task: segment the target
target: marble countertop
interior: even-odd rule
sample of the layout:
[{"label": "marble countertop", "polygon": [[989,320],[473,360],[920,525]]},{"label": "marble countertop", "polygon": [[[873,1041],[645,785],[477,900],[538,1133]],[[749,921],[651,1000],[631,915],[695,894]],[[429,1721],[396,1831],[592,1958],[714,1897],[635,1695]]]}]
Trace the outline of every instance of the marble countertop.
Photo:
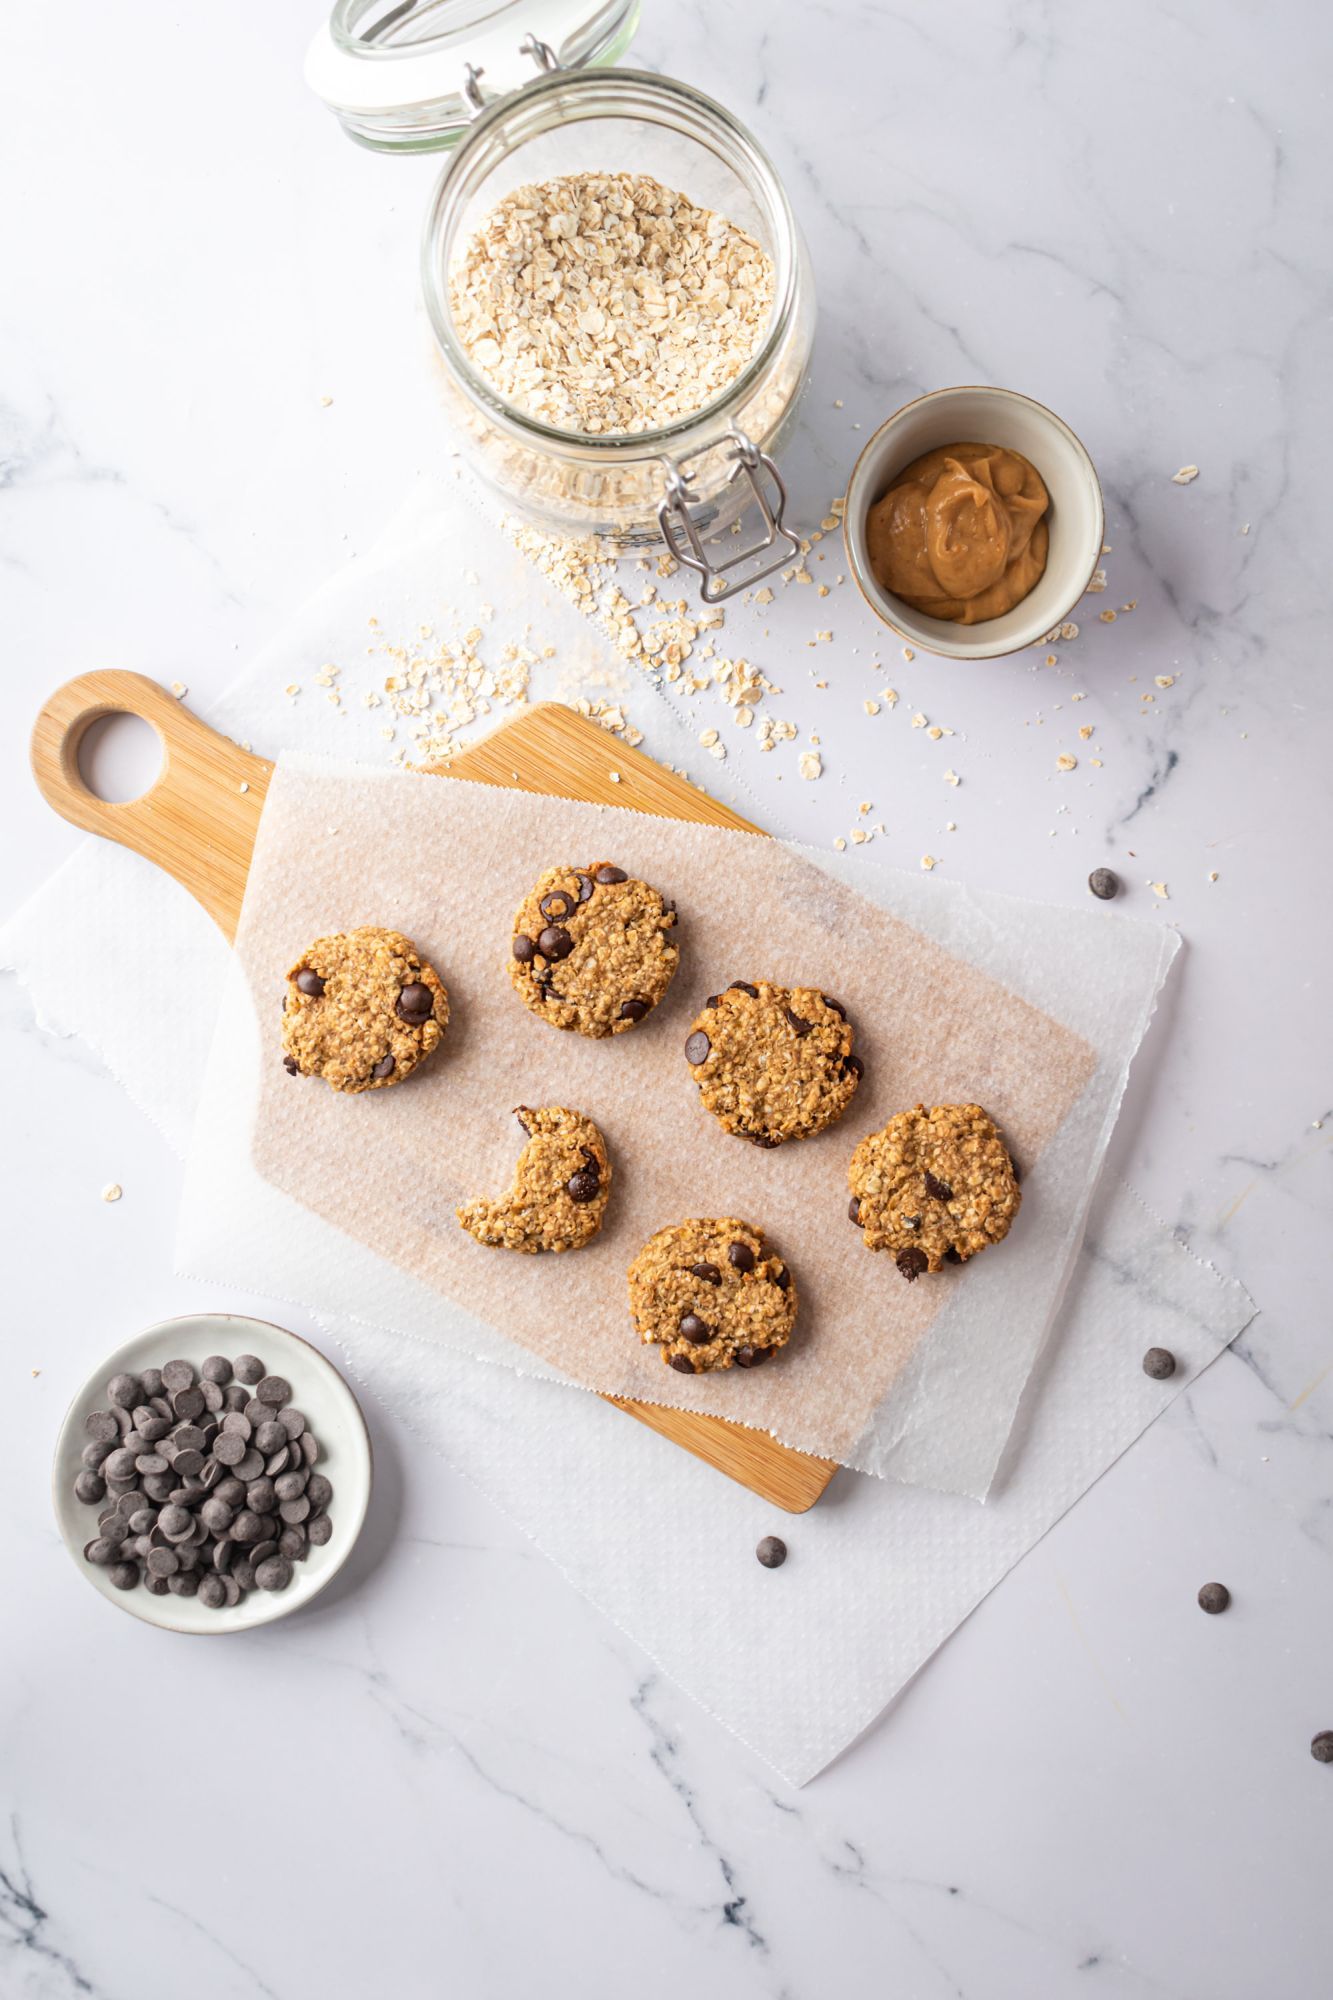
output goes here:
[{"label": "marble countertop", "polygon": [[[105,1610],[62,1556],[48,1499],[49,1456],[66,1399],[100,1354],[138,1326],[206,1304],[301,1323],[273,1302],[172,1277],[179,1163],[83,1047],[41,1034],[21,987],[0,981],[4,1209],[9,1247],[0,1675],[0,1992],[27,2000],[546,1994],[927,2000],[1306,1999],[1327,1987],[1333,1774],[1308,1755],[1313,1731],[1333,1726],[1333,1340],[1328,1321],[1330,732],[1323,623],[1327,553],[1326,11],[1310,2],[1053,9],[1037,4],[812,4],[718,10],[647,2],[635,59],[697,81],[751,122],[783,172],[812,247],[822,318],[792,482],[809,519],[828,503],[874,424],[917,392],[954,381],[994,381],[1037,394],[1086,439],[1107,493],[1107,591],[1084,600],[1077,639],[988,667],[903,659],[851,595],[784,592],[764,657],[801,738],[766,755],[701,702],[683,734],[633,670],[586,668],[661,754],[818,843],[882,822],[878,851],[909,867],[927,850],[957,879],[1073,902],[1094,864],[1120,870],[1132,912],[1178,926],[1186,945],[1133,1076],[1112,1161],[1198,1252],[1246,1281],[1262,1311],[1247,1333],[1018,1567],[861,1742],[801,1793],[786,1787],[662,1678],[473,1490],[371,1409],[380,1477],[371,1522],[349,1569],[311,1612],[235,1645],[186,1647]],[[148,9],[127,41],[119,14],[76,0],[56,35],[37,9],[11,19],[0,89],[11,195],[0,216],[0,560],[6,635],[3,815],[6,907],[39,883],[77,838],[41,804],[26,772],[27,727],[44,694],[74,671],[113,664],[184,682],[203,708],[289,609],[372,539],[441,444],[423,367],[415,240],[435,166],[356,150],[302,86],[310,8]],[[1192,1597],[1213,1576],[1232,1586],[1232,1611],[1205,1619]],[[802,784],[795,753],[816,732],[825,774]],[[139,769],[125,735],[104,745],[103,772]],[[939,743],[910,725],[917,710],[956,732]],[[862,704],[891,682],[901,701],[869,718]],[[69,978],[97,977],[69,938]],[[722,723],[726,763],[696,741]]]}]

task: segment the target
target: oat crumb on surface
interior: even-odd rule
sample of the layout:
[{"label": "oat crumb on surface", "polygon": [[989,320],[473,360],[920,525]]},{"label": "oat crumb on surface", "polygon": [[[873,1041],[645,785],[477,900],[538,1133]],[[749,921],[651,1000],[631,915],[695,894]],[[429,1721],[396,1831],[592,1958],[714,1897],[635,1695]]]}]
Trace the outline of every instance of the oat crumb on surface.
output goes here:
[{"label": "oat crumb on surface", "polygon": [[920,864],[921,868],[926,871],[932,870],[936,865],[936,857],[928,853],[921,855]]},{"label": "oat crumb on surface", "polygon": [[1191,464],[1181,467],[1172,477],[1172,483],[1179,485],[1186,485],[1193,482],[1199,475],[1200,469],[1197,465]]},{"label": "oat crumb on surface", "polygon": [[101,1198],[104,1202],[111,1203],[118,1202],[123,1196],[123,1187],[118,1182],[110,1182],[104,1186],[101,1192]]},{"label": "oat crumb on surface", "polygon": [[1162,900],[1169,900],[1168,885],[1164,882],[1150,881],[1148,885],[1156,896]]},{"label": "oat crumb on surface", "polygon": [[1068,772],[1074,770],[1077,765],[1077,759],[1068,752],[1058,754],[1056,761],[1056,769],[1061,772]]},{"label": "oat crumb on surface", "polygon": [[1175,684],[1175,676],[1171,675],[1159,675],[1155,677],[1155,685],[1159,688],[1164,689],[1168,689]]}]

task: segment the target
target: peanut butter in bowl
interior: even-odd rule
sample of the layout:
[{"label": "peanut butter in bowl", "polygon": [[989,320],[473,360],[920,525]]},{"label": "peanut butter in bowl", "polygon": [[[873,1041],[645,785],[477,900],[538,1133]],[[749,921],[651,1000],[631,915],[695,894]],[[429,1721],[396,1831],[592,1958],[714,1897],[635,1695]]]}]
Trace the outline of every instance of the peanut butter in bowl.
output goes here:
[{"label": "peanut butter in bowl", "polygon": [[1019,605],[1040,580],[1047,564],[1049,495],[1040,474],[1022,454],[1001,446],[961,443],[931,450],[908,465],[869,511],[864,534],[870,568],[883,588],[923,615],[968,626],[1003,616]]}]

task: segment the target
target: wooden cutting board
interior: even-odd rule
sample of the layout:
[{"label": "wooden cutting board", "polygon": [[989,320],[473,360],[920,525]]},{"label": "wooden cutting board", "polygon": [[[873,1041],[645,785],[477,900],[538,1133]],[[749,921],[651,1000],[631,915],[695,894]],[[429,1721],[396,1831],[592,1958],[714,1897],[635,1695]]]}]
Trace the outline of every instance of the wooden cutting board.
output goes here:
[{"label": "wooden cutting board", "polygon": [[[84,675],[61,688],[41,710],[32,737],[32,764],[38,786],[52,808],[75,825],[123,844],[161,867],[189,890],[233,941],[238,926],[248,871],[273,765],[210,729],[160,685],[135,673],[108,671]],[[495,785],[596,803],[606,802],[669,818],[760,831],[683,779],[558,703],[532,708],[433,770]],[[821,1496],[837,1468],[832,1462],[788,1449],[760,1432],[711,1416],[608,1397],[620,1409],[788,1512],[804,1512]],[[118,804],[101,800],[83,783],[78,764],[79,743],[92,723],[115,712],[137,715],[153,726],[163,745],[163,767],[155,784],[138,799]]]}]

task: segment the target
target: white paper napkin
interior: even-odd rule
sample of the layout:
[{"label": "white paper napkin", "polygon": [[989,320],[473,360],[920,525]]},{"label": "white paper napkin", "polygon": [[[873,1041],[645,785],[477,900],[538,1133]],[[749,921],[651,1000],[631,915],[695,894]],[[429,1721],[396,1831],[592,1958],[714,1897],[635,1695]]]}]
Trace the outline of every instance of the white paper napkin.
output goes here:
[{"label": "white paper napkin", "polygon": [[[441,1350],[424,1317],[398,1330],[327,1314],[323,1324],[344,1346],[353,1370],[398,1415],[473,1478],[658,1665],[791,1781],[804,1783],[864,1728],[976,1603],[1253,1316],[1247,1293],[1194,1259],[1119,1186],[1100,1191],[1059,1324],[1027,1393],[1001,1475],[987,1505],[843,1472],[818,1507],[787,1530],[794,1552],[777,1595],[751,1555],[755,1538],[775,1526],[773,1510],[606,1404]],[[170,879],[129,853],[91,839],[0,932],[0,965],[19,970],[45,1029],[84,1038],[180,1153],[187,1148],[214,1024],[201,1009],[180,1015],[167,998],[185,979],[193,993],[223,990],[230,954],[211,921]],[[368,617],[405,632],[440,613],[442,550],[452,579],[471,569],[478,599],[532,604],[532,578],[463,488],[423,488],[374,554],[334,580],[299,612],[208,719],[270,755],[287,746],[349,754],[358,726],[345,708],[285,700],[281,688],[364,646]],[[541,615],[565,657],[607,667],[606,656],[577,615],[556,600]],[[1138,1357],[1152,1343],[1172,1347],[1185,1365],[1164,1385],[1143,1377]],[[67,981],[66,944],[75,934],[99,981]],[[674,1526],[667,1551],[654,1525],[666,1510]],[[752,1700],[761,1661],[766,1699]]]}]

